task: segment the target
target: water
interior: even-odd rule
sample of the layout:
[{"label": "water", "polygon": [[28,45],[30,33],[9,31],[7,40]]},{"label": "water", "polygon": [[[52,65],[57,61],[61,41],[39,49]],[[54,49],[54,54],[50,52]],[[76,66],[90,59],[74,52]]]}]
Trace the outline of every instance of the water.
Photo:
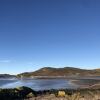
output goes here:
[{"label": "water", "polygon": [[0,79],[0,88],[13,88],[21,86],[26,86],[31,88],[35,90],[43,90],[54,89],[58,89],[73,88],[77,88],[77,85],[70,83],[70,81],[66,79],[26,79],[20,80],[16,79],[12,80],[8,79]]}]

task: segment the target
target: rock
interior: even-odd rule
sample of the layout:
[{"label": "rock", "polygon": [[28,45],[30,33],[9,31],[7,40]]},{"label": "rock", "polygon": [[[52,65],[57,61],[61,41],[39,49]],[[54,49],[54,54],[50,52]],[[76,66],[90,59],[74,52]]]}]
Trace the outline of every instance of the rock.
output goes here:
[{"label": "rock", "polygon": [[[36,92],[30,88],[23,86],[21,87],[15,88],[16,91],[19,95],[20,96],[24,98],[24,97],[29,96],[36,96]],[[31,93],[31,94],[30,95],[30,93]]]},{"label": "rock", "polygon": [[30,93],[26,95],[26,98],[31,98],[35,96],[31,91]]}]

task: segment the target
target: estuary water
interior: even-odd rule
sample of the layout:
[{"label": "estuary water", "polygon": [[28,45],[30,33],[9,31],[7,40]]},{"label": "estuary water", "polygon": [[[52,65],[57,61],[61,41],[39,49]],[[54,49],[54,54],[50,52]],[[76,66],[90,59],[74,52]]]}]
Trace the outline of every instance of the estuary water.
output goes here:
[{"label": "estuary water", "polygon": [[43,90],[54,89],[58,89],[73,88],[77,88],[78,86],[74,84],[72,84],[69,80],[65,79],[21,79],[23,80],[17,79],[0,79],[0,88],[13,88],[22,86],[26,86],[31,88],[35,90]]}]

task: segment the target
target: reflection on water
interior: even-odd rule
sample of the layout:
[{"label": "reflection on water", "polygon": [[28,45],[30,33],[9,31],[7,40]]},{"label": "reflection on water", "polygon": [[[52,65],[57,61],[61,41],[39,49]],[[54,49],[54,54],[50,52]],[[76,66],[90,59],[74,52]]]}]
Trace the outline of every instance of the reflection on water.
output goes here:
[{"label": "reflection on water", "polygon": [[39,90],[50,89],[55,89],[70,88],[77,88],[77,86],[73,84],[71,84],[68,80],[64,79],[25,79],[21,80],[15,79],[17,80],[0,80],[0,88],[12,88],[22,86],[26,86],[31,88],[35,90]]}]

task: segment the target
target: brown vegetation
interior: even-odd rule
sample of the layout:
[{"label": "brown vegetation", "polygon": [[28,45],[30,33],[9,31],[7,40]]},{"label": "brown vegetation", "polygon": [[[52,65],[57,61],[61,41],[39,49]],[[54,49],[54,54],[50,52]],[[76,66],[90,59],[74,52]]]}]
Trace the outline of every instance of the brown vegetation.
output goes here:
[{"label": "brown vegetation", "polygon": [[76,68],[68,67],[62,68],[58,68],[44,67],[45,68],[41,68],[41,69],[34,72],[28,72],[16,75],[19,77],[22,75],[26,77],[35,76],[50,76],[48,77],[52,76],[56,76],[54,77],[59,76],[66,76],[64,77],[71,76],[75,76],[73,77],[78,76],[100,76],[100,70],[99,69],[93,70],[88,70]]}]

